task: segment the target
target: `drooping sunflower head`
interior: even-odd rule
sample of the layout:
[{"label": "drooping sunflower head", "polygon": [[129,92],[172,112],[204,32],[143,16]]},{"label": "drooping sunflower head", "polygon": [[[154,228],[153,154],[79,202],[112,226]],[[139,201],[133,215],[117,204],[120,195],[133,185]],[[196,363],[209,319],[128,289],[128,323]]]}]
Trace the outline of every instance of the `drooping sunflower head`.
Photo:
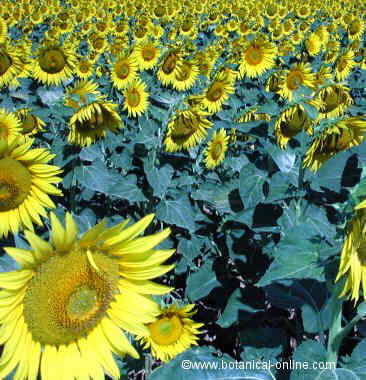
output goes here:
[{"label": "drooping sunflower head", "polygon": [[181,306],[171,305],[165,308],[160,308],[160,313],[155,321],[147,325],[150,335],[148,336],[139,336],[138,338],[142,343],[144,348],[150,348],[152,355],[156,358],[166,362],[188,349],[193,345],[197,345],[198,335],[203,332],[199,330],[204,324],[195,322],[190,318],[196,311],[192,311],[195,305],[193,304],[187,304],[189,305]]},{"label": "drooping sunflower head", "polygon": [[148,98],[149,94],[147,91],[145,83],[139,79],[137,79],[132,82],[128,84],[128,86],[124,89],[123,93],[124,97],[124,107],[123,109],[128,111],[128,115],[134,117],[142,115],[147,109],[149,104]]},{"label": "drooping sunflower head", "polygon": [[344,296],[354,301],[355,305],[360,297],[360,289],[362,289],[364,299],[366,299],[366,270],[366,241],[364,235],[366,218],[365,207],[365,202],[361,202],[361,204],[357,205],[355,210],[355,214],[348,226],[346,237],[342,250],[338,273],[335,281],[338,281],[342,278],[346,278],[340,297]]},{"label": "drooping sunflower head", "polygon": [[108,131],[115,133],[123,126],[122,120],[117,112],[118,105],[105,100],[103,96],[98,96],[94,101],[81,107],[74,113],[69,122],[70,132],[68,138],[68,142],[81,146],[88,146],[96,141],[97,139],[105,137]]},{"label": "drooping sunflower head", "polygon": [[[150,281],[173,269],[174,265],[160,265],[174,254],[174,250],[154,250],[153,248],[171,234],[169,229],[144,237],[138,237],[152,221],[154,215],[148,215],[132,226],[127,227],[128,220],[109,228],[104,220],[79,237],[77,224],[71,214],[66,214],[64,225],[51,213],[51,228],[49,241],[43,240],[32,232],[26,230],[25,235],[32,249],[5,248],[6,252],[18,262],[22,269],[0,275],[1,295],[8,300],[0,306],[2,328],[17,332],[7,336],[3,342],[12,356],[11,362],[0,370],[2,378],[15,369],[15,377],[37,378],[38,373],[44,378],[58,378],[61,369],[66,379],[76,375],[83,378],[103,378],[105,371],[111,378],[119,378],[120,374],[112,353],[122,356],[128,354],[135,358],[140,357],[124,333],[149,336],[150,332],[146,325],[154,322],[161,312],[158,306],[152,299],[150,295],[168,293],[171,288]],[[74,365],[69,369],[54,364],[63,361],[67,357]],[[29,359],[23,352],[31,353],[32,366],[28,366]]]},{"label": "drooping sunflower head", "polygon": [[115,61],[112,65],[111,72],[111,79],[114,87],[120,90],[122,90],[131,82],[136,79],[138,67],[135,57],[133,55],[129,55],[129,56],[121,54],[122,55],[118,55]]},{"label": "drooping sunflower head", "polygon": [[318,95],[318,99],[322,102],[322,106],[320,110],[320,117],[324,117],[331,118],[337,117],[344,113],[347,108],[354,102],[350,94],[350,89],[344,85],[338,84],[334,84],[323,88],[319,91]]},{"label": "drooping sunflower head", "polygon": [[275,126],[275,133],[277,140],[278,144],[282,149],[286,147],[288,141],[299,133],[304,130],[311,135],[312,133],[312,121],[306,112],[303,106],[299,104],[290,107],[281,113],[276,121]]},{"label": "drooping sunflower head", "polygon": [[100,96],[100,92],[98,90],[98,84],[90,80],[83,79],[76,81],[72,87],[68,86],[64,102],[65,105],[73,108],[78,109],[85,105],[90,103],[95,100],[96,97]]},{"label": "drooping sunflower head", "polygon": [[45,122],[31,112],[31,109],[27,108],[23,108],[16,111],[16,115],[18,118],[20,122],[21,133],[24,135],[31,136],[39,132],[44,131],[45,123]]},{"label": "drooping sunflower head", "polygon": [[229,136],[226,135],[225,129],[220,129],[219,131],[215,131],[205,151],[205,165],[208,169],[212,169],[219,165],[224,160],[226,152],[228,148]]},{"label": "drooping sunflower head", "polygon": [[246,76],[253,78],[261,76],[264,72],[270,69],[274,66],[275,62],[275,58],[277,53],[275,46],[269,42],[264,40],[259,40],[257,39],[247,44],[243,51],[240,64],[239,66],[239,70],[241,77]]},{"label": "drooping sunflower head", "polygon": [[33,77],[43,83],[49,85],[59,85],[64,80],[72,78],[73,73],[76,63],[76,59],[73,48],[70,44],[65,43],[61,45],[61,44],[54,42],[46,42],[43,47],[42,44],[37,51],[35,60],[33,61],[32,70]]},{"label": "drooping sunflower head", "polygon": [[366,130],[366,120],[359,117],[349,117],[347,118],[342,118],[334,122],[323,131],[320,135],[315,137],[305,156],[304,163],[304,167],[309,167],[311,170],[316,171],[320,168],[322,164],[339,152],[360,144],[364,139],[364,134]]},{"label": "drooping sunflower head", "polygon": [[208,113],[203,111],[197,107],[193,107],[189,109],[181,111],[177,111],[173,118],[169,123],[166,137],[164,143],[166,151],[171,152],[179,151],[183,149],[188,149],[199,144],[205,137],[207,133],[207,129],[211,127],[212,123],[207,119]]},{"label": "drooping sunflower head", "polygon": [[7,236],[9,232],[16,234],[19,230],[24,228],[33,229],[33,223],[43,225],[40,216],[46,216],[45,208],[54,208],[55,205],[48,195],[62,195],[61,191],[53,185],[61,181],[57,175],[63,171],[60,168],[47,164],[54,156],[45,149],[30,149],[33,140],[20,136],[16,136],[0,141],[0,236]]}]

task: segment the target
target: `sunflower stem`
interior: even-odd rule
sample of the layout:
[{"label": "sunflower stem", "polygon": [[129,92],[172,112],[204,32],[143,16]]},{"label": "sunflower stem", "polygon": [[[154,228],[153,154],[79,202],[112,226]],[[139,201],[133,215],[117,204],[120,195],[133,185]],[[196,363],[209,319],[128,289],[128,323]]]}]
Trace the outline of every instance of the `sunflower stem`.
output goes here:
[{"label": "sunflower stem", "polygon": [[342,328],[342,314],[343,298],[340,298],[339,296],[341,289],[341,284],[337,283],[334,287],[331,303],[332,303],[332,318],[331,325],[329,331],[327,351],[327,362],[332,362],[336,366],[338,358],[338,352],[344,338],[350,330],[349,331],[348,325],[344,328]]}]

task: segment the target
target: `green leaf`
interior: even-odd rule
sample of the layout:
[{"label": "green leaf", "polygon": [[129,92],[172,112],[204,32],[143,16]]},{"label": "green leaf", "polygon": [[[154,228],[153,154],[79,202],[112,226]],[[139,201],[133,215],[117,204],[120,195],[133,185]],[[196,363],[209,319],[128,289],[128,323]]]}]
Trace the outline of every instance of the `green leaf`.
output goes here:
[{"label": "green leaf", "polygon": [[240,367],[240,362],[235,362],[226,357],[220,359],[212,355],[213,350],[207,347],[198,347],[184,352],[160,367],[154,370],[150,375],[149,380],[163,380],[167,379],[182,380],[210,380],[223,379],[232,380],[236,379],[245,380],[273,380],[275,376],[268,370],[252,370],[244,368],[245,363],[241,362],[242,367]]},{"label": "green leaf", "polygon": [[258,169],[253,165],[248,165],[243,168],[240,173],[239,180],[239,190],[245,209],[248,209],[256,206],[260,202],[264,201],[263,185],[265,182],[267,177],[266,173]]},{"label": "green leaf", "polygon": [[137,184],[137,177],[132,174],[118,180],[108,191],[108,195],[118,197],[116,198],[124,199],[128,200],[130,203],[134,203],[139,202],[147,200],[142,191]]},{"label": "green leaf", "polygon": [[321,252],[320,254],[321,246],[319,242],[304,239],[302,236],[302,227],[300,226],[285,237],[281,241],[276,247],[274,254],[274,260],[267,270],[265,274],[257,284],[259,286],[264,286],[268,285],[272,282],[287,279],[293,279],[312,278],[322,281],[324,278],[323,268],[320,264]]},{"label": "green leaf", "polygon": [[213,269],[213,262],[209,259],[197,272],[193,273],[188,277],[186,291],[186,295],[191,301],[195,301],[206,296],[216,287],[220,286],[220,283],[217,281],[215,273]]},{"label": "green leaf", "polygon": [[323,345],[316,341],[311,340],[302,343],[296,350],[293,357],[292,365],[294,369],[291,374],[290,380],[359,380],[361,379],[354,371],[342,368],[335,368],[335,364],[327,361],[327,352]]},{"label": "green leaf", "polygon": [[194,232],[195,228],[195,221],[194,223],[195,215],[193,209],[191,205],[188,197],[186,194],[182,194],[180,197],[174,200],[163,200],[158,203],[156,210],[156,215],[158,219],[168,224],[175,225],[179,227],[184,228],[190,231],[190,232]]},{"label": "green leaf", "polygon": [[145,160],[144,168],[145,174],[148,181],[153,190],[153,195],[159,198],[163,198],[165,195],[171,182],[174,171],[171,165],[167,164],[160,168],[151,167],[149,163]]},{"label": "green leaf", "polygon": [[[352,371],[356,375],[358,376],[357,379],[362,380],[366,380],[366,358],[365,354],[366,350],[366,339],[363,339],[353,350],[352,354],[349,358],[349,356],[342,357],[341,360],[342,367]],[[349,378],[352,379],[352,377]]]},{"label": "green leaf", "polygon": [[249,305],[245,304],[242,294],[241,289],[236,289],[232,294],[229,299],[224,311],[217,322],[222,328],[226,328],[230,327],[234,323],[240,320],[240,311],[244,311],[248,313],[255,313],[261,310],[254,308]]}]

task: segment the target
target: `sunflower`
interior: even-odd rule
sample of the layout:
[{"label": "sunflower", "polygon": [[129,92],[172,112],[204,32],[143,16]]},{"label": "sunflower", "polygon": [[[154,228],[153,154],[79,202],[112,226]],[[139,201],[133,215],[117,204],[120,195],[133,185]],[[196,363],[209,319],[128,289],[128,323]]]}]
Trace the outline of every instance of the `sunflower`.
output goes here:
[{"label": "sunflower", "polygon": [[365,21],[358,17],[351,21],[351,22],[347,27],[348,32],[348,36],[351,41],[359,39],[362,39],[363,34],[365,30]]},{"label": "sunflower", "polygon": [[0,18],[0,44],[2,44],[6,41],[7,37],[8,30],[7,25],[7,24],[3,18],[1,16]]},{"label": "sunflower", "polygon": [[179,151],[183,149],[189,149],[199,144],[205,137],[207,133],[207,129],[211,127],[212,123],[206,118],[210,114],[197,107],[193,107],[187,110],[178,110],[168,125],[168,129],[164,143],[166,151],[171,152]]},{"label": "sunflower", "polygon": [[270,69],[274,66],[275,62],[275,58],[277,53],[274,45],[267,41],[257,39],[247,44],[244,48],[239,66],[240,77],[242,77],[245,75],[251,78],[259,77],[266,71]]},{"label": "sunflower", "polygon": [[148,98],[149,94],[146,89],[146,84],[139,79],[137,79],[132,82],[128,84],[128,86],[124,89],[123,93],[124,97],[124,105],[123,110],[128,110],[128,116],[131,117],[141,116],[147,109],[149,104]]},{"label": "sunflower", "polygon": [[115,22],[112,30],[111,33],[117,36],[123,36],[127,34],[129,29],[128,21],[124,20],[120,20],[116,22]]},{"label": "sunflower", "polygon": [[228,81],[220,80],[214,80],[208,87],[205,92],[202,102],[203,106],[211,113],[215,113],[221,110],[224,102],[228,99],[230,94],[234,93],[235,89]]},{"label": "sunflower", "polygon": [[326,50],[323,59],[324,63],[331,64],[329,63],[334,63],[337,59],[339,51],[340,46],[340,42],[334,39],[330,39],[326,45],[325,50]]},{"label": "sunflower", "polygon": [[323,64],[315,74],[315,87],[320,87],[325,85],[329,82],[333,81],[334,77],[334,75],[332,69],[328,66],[324,65]]},{"label": "sunflower", "polygon": [[312,71],[311,65],[308,63],[299,63],[293,65],[289,70],[285,70],[282,75],[280,81],[279,85],[280,89],[278,92],[282,97],[287,98],[290,102],[293,98],[293,93],[301,87],[299,86],[305,86],[313,89],[315,85],[315,75]]},{"label": "sunflower", "polygon": [[27,108],[23,108],[18,110],[17,110],[15,114],[20,121],[20,123],[21,133],[24,135],[31,136],[39,132],[44,131],[45,123],[44,121],[39,118],[35,115],[32,114],[31,109]]},{"label": "sunflower", "polygon": [[320,108],[320,112],[319,117],[322,118],[326,117],[329,118],[334,118],[339,116],[343,114],[348,107],[353,104],[353,100],[350,94],[350,89],[342,84],[334,84],[323,88],[318,93],[317,97],[323,105]]},{"label": "sunflower", "polygon": [[64,101],[64,104],[69,107],[72,107],[77,109],[83,106],[88,104],[92,101],[97,97],[100,96],[100,92],[98,90],[98,84],[90,80],[83,79],[76,81],[72,87],[68,87]]},{"label": "sunflower", "polygon": [[20,120],[18,119],[17,115],[8,112],[4,109],[0,108],[0,139],[5,139],[16,136],[20,135],[22,132]]},{"label": "sunflower", "polygon": [[124,55],[118,55],[115,61],[112,65],[111,72],[111,78],[113,86],[122,91],[131,81],[135,80],[137,73],[138,68],[137,63],[135,59],[132,55],[128,56]]},{"label": "sunflower", "polygon": [[77,62],[75,68],[75,73],[78,77],[82,79],[86,79],[90,78],[93,74],[94,70],[93,64],[95,63],[87,57],[80,57]]},{"label": "sunflower", "polygon": [[157,75],[159,80],[163,86],[167,86],[172,83],[175,76],[179,71],[182,64],[182,61],[180,53],[176,51],[171,51],[165,56],[160,64],[160,67]]},{"label": "sunflower", "polygon": [[287,109],[280,114],[275,123],[275,133],[278,145],[283,149],[285,148],[291,138],[292,138],[302,131],[306,131],[311,136],[313,132],[312,126],[313,122],[307,113],[304,107],[300,104],[296,104],[287,108]]},{"label": "sunflower", "polygon": [[351,50],[349,50],[344,53],[338,56],[338,57],[335,63],[335,72],[336,80],[338,81],[342,81],[346,79],[348,77],[352,70],[357,64],[354,60],[354,52]]},{"label": "sunflower", "polygon": [[193,304],[189,304],[184,306],[171,305],[165,308],[161,308],[157,320],[146,325],[151,334],[144,336],[138,336],[137,338],[143,345],[144,350],[150,348],[153,357],[166,362],[188,349],[193,345],[197,345],[198,335],[202,333],[199,329],[204,324],[194,322],[190,317],[197,312],[192,309],[196,306]]},{"label": "sunflower", "polygon": [[324,47],[327,45],[327,44],[329,40],[329,31],[327,30],[327,26],[323,25],[320,25],[314,32],[318,37],[323,48]]},{"label": "sunflower", "polygon": [[72,46],[66,43],[62,44],[54,42],[47,42],[44,46],[40,46],[37,51],[35,60],[33,62],[32,69],[33,77],[43,83],[49,85],[58,85],[64,80],[72,78],[73,73],[76,63],[76,58]]},{"label": "sunflower", "polygon": [[68,138],[69,143],[81,146],[88,146],[95,142],[99,138],[104,138],[108,131],[115,133],[123,126],[122,121],[117,111],[118,105],[108,101],[107,102],[103,96],[97,96],[94,101],[91,102],[78,108],[72,116],[69,122],[70,131]]},{"label": "sunflower", "polygon": [[204,153],[205,155],[205,165],[207,169],[212,169],[219,165],[225,158],[225,154],[228,148],[229,136],[226,135],[225,129],[220,129],[219,131],[215,131],[210,142],[209,142],[207,147]]},{"label": "sunflower", "polygon": [[319,54],[321,50],[322,44],[320,39],[318,35],[314,32],[315,33],[311,33],[307,39],[305,40],[305,44],[306,50],[310,56],[315,56]]},{"label": "sunflower", "polygon": [[181,66],[179,70],[176,74],[172,81],[172,86],[178,91],[184,91],[188,90],[193,87],[197,79],[199,74],[199,70],[198,66],[194,63],[187,60],[183,60]]},{"label": "sunflower", "polygon": [[352,300],[356,303],[360,296],[360,287],[363,291],[363,298],[366,299],[366,259],[365,254],[366,242],[364,233],[366,226],[366,215],[363,202],[356,207],[355,215],[351,221],[347,232],[345,241],[343,245],[338,273],[336,279],[337,282],[342,278],[346,277],[345,283],[341,293],[340,292],[340,297],[344,296]]},{"label": "sunflower", "polygon": [[134,49],[133,56],[135,59],[140,70],[145,70],[152,69],[157,63],[160,55],[160,51],[158,47],[154,43],[149,41],[139,43]]},{"label": "sunflower", "polygon": [[251,107],[238,117],[235,121],[235,122],[240,123],[244,123],[252,121],[257,121],[261,120],[265,121],[269,121],[271,120],[271,116],[269,114],[257,112],[257,107],[253,106],[255,107]]},{"label": "sunflower", "polygon": [[15,47],[7,44],[0,46],[0,88],[4,86],[8,86],[23,72],[24,68],[24,64],[21,58],[21,51]]},{"label": "sunflower", "polygon": [[140,357],[124,332],[146,336],[151,334],[145,325],[154,322],[160,311],[158,305],[152,300],[151,295],[168,293],[171,288],[149,281],[170,271],[175,265],[160,265],[171,256],[175,250],[153,250],[155,246],[168,237],[170,233],[169,228],[148,236],[138,237],[152,221],[154,215],[148,215],[130,227],[126,227],[128,220],[107,229],[105,219],[78,238],[78,227],[70,213],[66,213],[64,227],[52,212],[49,242],[29,231],[24,234],[32,249],[5,248],[6,252],[18,262],[21,270],[0,274],[1,300],[1,319],[2,342],[5,346],[1,360],[0,378],[5,377],[14,370],[16,379],[36,379],[38,375],[44,379],[104,379],[105,372],[114,379],[120,379],[120,372],[113,355]]},{"label": "sunflower", "polygon": [[53,184],[60,182],[61,178],[57,177],[62,171],[59,167],[46,164],[55,156],[44,149],[40,148],[36,149],[30,149],[34,139],[28,139],[23,136],[17,136],[6,140],[0,140],[0,237],[7,236],[10,231],[14,234],[25,227],[28,229],[33,229],[33,224],[42,225],[40,215],[46,217],[45,208],[54,208],[55,205],[48,195],[56,195],[60,196],[63,194]]},{"label": "sunflower", "polygon": [[358,117],[351,117],[340,119],[335,121],[318,136],[314,138],[314,139],[306,154],[304,161],[304,167],[310,167],[311,170],[316,171],[320,168],[322,164],[339,152],[360,144],[364,139],[364,134],[366,130],[366,121]]}]

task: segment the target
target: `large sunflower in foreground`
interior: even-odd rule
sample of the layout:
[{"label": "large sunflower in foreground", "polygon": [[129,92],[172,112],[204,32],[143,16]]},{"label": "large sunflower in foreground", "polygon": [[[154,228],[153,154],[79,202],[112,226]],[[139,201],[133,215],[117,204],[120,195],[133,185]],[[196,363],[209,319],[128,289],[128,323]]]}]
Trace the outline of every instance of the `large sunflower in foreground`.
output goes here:
[{"label": "large sunflower in foreground", "polygon": [[161,311],[150,295],[167,293],[172,289],[150,281],[170,271],[175,265],[160,265],[171,256],[175,250],[156,250],[152,249],[170,235],[170,229],[149,236],[138,237],[152,221],[154,215],[148,215],[130,227],[126,227],[128,220],[107,229],[105,219],[78,238],[78,228],[71,214],[66,214],[65,226],[51,213],[51,235],[48,242],[31,232],[24,233],[32,249],[5,248],[6,252],[20,264],[21,270],[0,274],[0,294],[2,301],[0,306],[1,340],[5,346],[1,358],[0,377],[4,378],[14,370],[16,379],[36,379],[39,373],[42,379],[104,379],[104,372],[114,379],[119,379],[120,371],[112,354],[123,355],[128,354],[135,358],[139,356],[124,332],[147,336],[151,334],[145,325],[154,322]]},{"label": "large sunflower in foreground", "polygon": [[174,117],[169,123],[166,137],[164,143],[166,151],[171,152],[179,151],[183,149],[189,149],[200,143],[205,137],[207,133],[207,129],[211,127],[212,123],[207,119],[208,113],[203,111],[197,107],[186,110],[177,111]]},{"label": "large sunflower in foreground", "polygon": [[323,131],[319,136],[315,137],[305,156],[304,163],[304,167],[310,167],[311,170],[316,171],[320,168],[322,164],[328,160],[337,153],[358,145],[364,140],[364,134],[366,131],[366,120],[364,120],[359,117],[351,117],[338,120],[334,122]]},{"label": "large sunflower in foreground", "polygon": [[360,295],[359,293],[361,286],[363,291],[363,298],[366,299],[366,240],[364,231],[366,227],[366,212],[363,204],[359,204],[356,208],[356,212],[350,224],[342,250],[340,263],[336,281],[346,276],[345,284],[339,297],[346,296],[356,303]]},{"label": "large sunflower in foreground", "polygon": [[196,306],[193,304],[189,304],[181,307],[174,305],[164,308],[160,308],[160,311],[156,321],[147,325],[150,334],[146,336],[138,336],[145,349],[150,348],[152,355],[156,358],[166,362],[188,349],[193,345],[197,345],[198,336],[196,335],[203,333],[198,329],[203,326],[203,324],[194,322],[190,317],[197,312],[192,309]]},{"label": "large sunflower in foreground", "polygon": [[22,132],[20,124],[20,121],[16,115],[12,113],[7,112],[5,109],[0,108],[0,139],[7,139],[7,138],[16,136],[21,134]]},{"label": "large sunflower in foreground", "polygon": [[205,164],[208,169],[212,169],[219,165],[224,159],[228,146],[229,136],[226,135],[225,129],[220,129],[219,131],[215,131],[205,151]]},{"label": "large sunflower in foreground", "polygon": [[61,44],[49,41],[43,45],[40,45],[36,53],[36,57],[33,61],[32,70],[33,77],[43,83],[49,85],[58,85],[66,79],[72,78],[75,66],[77,63],[77,59],[74,53],[73,45],[67,43]]},{"label": "large sunflower in foreground", "polygon": [[137,79],[132,82],[128,84],[128,85],[123,92],[124,97],[125,97],[124,101],[124,105],[123,109],[128,111],[128,115],[134,117],[142,115],[147,109],[149,104],[148,98],[150,94],[147,92],[145,83],[139,79]]},{"label": "large sunflower in foreground", "polygon": [[239,66],[240,77],[248,76],[249,78],[253,78],[261,76],[264,72],[272,68],[275,64],[275,60],[277,52],[275,45],[267,41],[261,40],[254,40],[247,45],[244,49]]},{"label": "large sunflower in foreground", "polygon": [[40,148],[36,149],[30,149],[34,139],[27,139],[21,135],[7,140],[0,140],[0,237],[7,236],[9,232],[15,234],[22,228],[33,229],[33,224],[42,225],[40,216],[47,217],[45,208],[54,208],[55,205],[48,195],[62,195],[61,191],[52,184],[59,183],[62,179],[58,176],[62,171],[59,167],[46,164],[55,156],[44,149]]}]

